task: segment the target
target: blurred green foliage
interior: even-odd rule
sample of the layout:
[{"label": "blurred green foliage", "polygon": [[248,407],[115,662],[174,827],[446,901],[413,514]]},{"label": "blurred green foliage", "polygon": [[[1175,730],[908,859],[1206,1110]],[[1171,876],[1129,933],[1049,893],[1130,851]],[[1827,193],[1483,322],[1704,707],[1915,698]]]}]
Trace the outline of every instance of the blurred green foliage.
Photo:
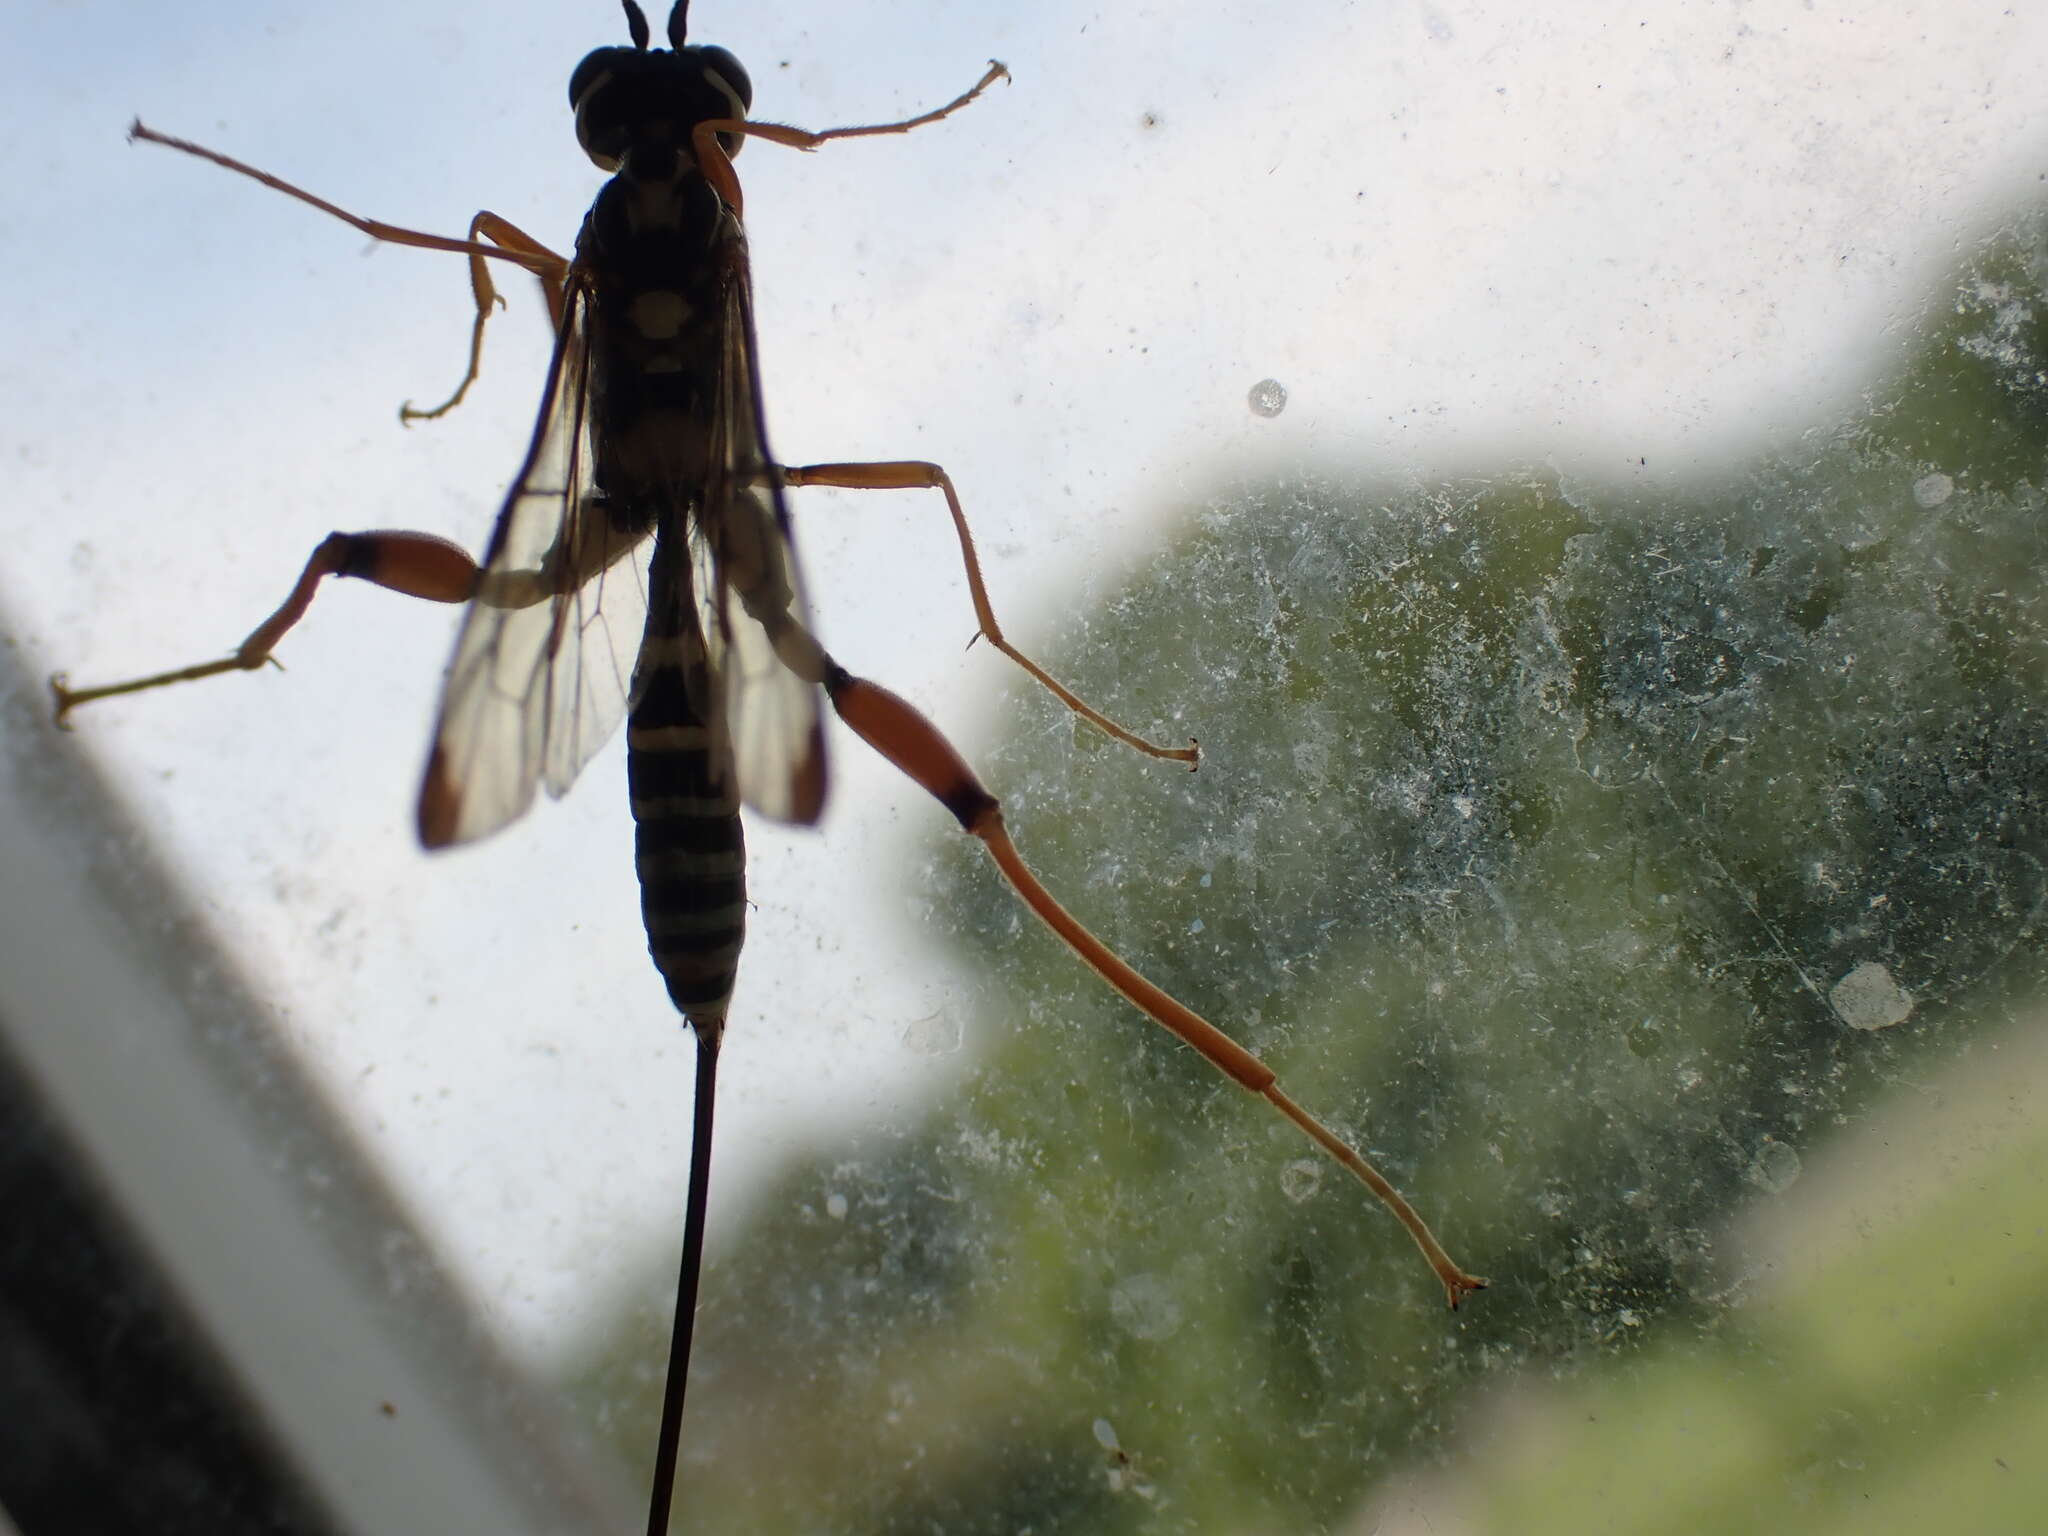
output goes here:
[{"label": "blurred green foliage", "polygon": [[[1296,1098],[1364,1146],[1489,1289],[1454,1317],[1399,1227],[1283,1123],[1127,1008],[1036,929],[957,835],[929,857],[929,913],[985,975],[960,1089],[916,1125],[875,1130],[786,1175],[707,1279],[679,1508],[686,1528],[762,1532],[1305,1531],[1350,1529],[1620,1530],[1897,1529],[2040,1502],[2041,1474],[1995,1463],[1986,1421],[2048,1419],[2035,1361],[2047,1319],[2038,1125],[2012,1147],[1953,1154],[1957,1194],[1821,1242],[1839,1206],[1814,1209],[1773,1247],[1755,1225],[1807,1198],[1809,1170],[1934,1084],[2039,1031],[2048,822],[2048,621],[2037,580],[2047,552],[2048,337],[2042,229],[2033,224],[1983,247],[1936,302],[1910,362],[1843,424],[1682,494],[1515,472],[1426,486],[1335,474],[1245,488],[1195,510],[1144,574],[1074,629],[1053,670],[1128,723],[1203,740],[1203,772],[1182,776],[1109,748],[1036,696],[985,774],[1046,883],[1144,971],[1264,1055]],[[649,1306],[581,1373],[576,1389],[637,1467],[646,1454],[667,1318]],[[1889,1140],[1863,1160],[1906,1178],[1917,1148]]]}]

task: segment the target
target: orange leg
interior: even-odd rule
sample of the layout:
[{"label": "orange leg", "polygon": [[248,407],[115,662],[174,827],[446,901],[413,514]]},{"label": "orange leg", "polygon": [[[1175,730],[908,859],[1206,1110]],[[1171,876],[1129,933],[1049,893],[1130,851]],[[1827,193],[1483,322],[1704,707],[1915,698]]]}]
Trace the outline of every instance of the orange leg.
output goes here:
[{"label": "orange leg", "polygon": [[68,728],[70,710],[96,700],[275,663],[272,653],[280,639],[305,615],[324,576],[353,576],[408,595],[446,603],[467,602],[477,588],[478,567],[459,546],[432,534],[399,531],[380,531],[354,534],[332,533],[316,548],[286,600],[227,657],[113,684],[73,690],[62,673],[50,678],[57,725]]},{"label": "orange leg", "polygon": [[239,160],[197,144],[149,129],[138,120],[131,125],[129,138],[162,145],[200,158],[251,179],[333,216],[380,242],[507,260],[538,275],[567,268],[564,259],[521,237],[523,244],[491,245],[421,232],[352,214],[316,195]]},{"label": "orange leg", "polygon": [[488,274],[488,260],[506,260],[534,274],[541,284],[555,325],[561,324],[569,262],[494,213],[480,212],[471,220],[468,240],[430,234],[355,215],[320,197],[246,163],[200,145],[151,130],[138,121],[131,126],[130,138],[159,144],[208,161],[304,203],[342,221],[379,242],[463,254],[469,257],[471,284],[477,307],[466,374],[448,401],[429,410],[419,410],[406,403],[399,409],[402,422],[439,417],[458,405],[479,374],[484,324],[493,305],[502,302]]},{"label": "orange leg", "polygon": [[532,269],[542,287],[552,322],[558,332],[563,322],[568,262],[499,216],[484,210],[475,215],[470,224],[471,244],[479,248],[469,253],[470,280],[476,307],[466,373],[449,398],[431,409],[417,409],[406,401],[398,412],[403,423],[439,418],[458,406],[479,375],[485,326],[493,307],[504,303],[490,277],[480,238],[488,240],[501,249],[548,262],[548,266]]},{"label": "orange leg", "polygon": [[1274,1073],[1260,1059],[1131,968],[1054,900],[1023,862],[1005,828],[999,805],[936,727],[899,696],[830,665],[825,686],[837,713],[866,742],[941,802],[967,832],[981,840],[1012,889],[1050,929],[1127,1000],[1249,1091],[1260,1095],[1370,1189],[1405,1227],[1442,1285],[1453,1310],[1465,1295],[1487,1284],[1456,1266],[1415,1209],[1359,1153],[1279,1090]]},{"label": "orange leg", "polygon": [[782,125],[726,118],[698,124],[692,132],[692,147],[700,170],[736,216],[744,217],[742,196],[728,153],[719,142],[719,135],[738,135],[760,138],[809,152],[838,139],[907,133],[918,127],[944,119],[973,102],[996,80],[1010,78],[1007,68],[998,61],[991,61],[988,69],[974,86],[943,106],[908,119],[880,124],[849,126],[817,131]]},{"label": "orange leg", "polygon": [[1200,763],[1199,744],[1191,739],[1186,747],[1163,747],[1135,734],[1095,710],[1007,640],[995,616],[986,589],[970,529],[954,487],[942,467],[921,460],[857,464],[841,463],[779,468],[777,472],[785,486],[828,486],[853,489],[937,488],[944,494],[958,538],[980,634],[995,648],[1009,657],[1077,714],[1117,740],[1155,758],[1186,763],[1192,772]]}]

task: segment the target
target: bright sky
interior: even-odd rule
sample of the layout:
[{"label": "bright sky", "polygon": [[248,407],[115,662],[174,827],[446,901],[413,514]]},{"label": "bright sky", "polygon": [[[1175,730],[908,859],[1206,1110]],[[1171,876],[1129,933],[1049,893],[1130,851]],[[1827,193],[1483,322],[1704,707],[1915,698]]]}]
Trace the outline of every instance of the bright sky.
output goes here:
[{"label": "bright sky", "polygon": [[[786,459],[935,458],[960,484],[1012,637],[1030,649],[1166,535],[1174,508],[1273,470],[1385,466],[1418,474],[1548,461],[1569,474],[1664,482],[1828,420],[1862,370],[1898,353],[1933,277],[2042,172],[2048,120],[2038,81],[2048,10],[1981,3],[1357,3],[970,6],[697,0],[692,37],[732,48],[753,72],[759,116],[817,127],[906,114],[950,98],[1000,56],[1017,78],[957,119],[906,137],[800,155],[760,143],[743,155],[772,439]],[[514,282],[472,401],[448,421],[401,431],[397,404],[438,398],[460,372],[469,301],[457,259],[389,249],[219,170],[121,138],[132,117],[256,162],[358,212],[453,234],[485,206],[565,250],[599,181],[573,144],[565,80],[585,51],[625,39],[610,2],[96,4],[19,0],[0,17],[0,242],[11,278],[2,452],[11,466],[0,622],[36,664],[88,681],[221,654],[276,602],[328,529],[419,526],[479,547],[529,433],[548,337],[530,287]],[[618,749],[599,756],[573,794],[480,849],[430,861],[413,846],[409,810],[454,615],[354,586],[330,592],[283,653],[291,670],[101,706],[78,724],[176,855],[332,1092],[517,1348],[542,1354],[675,1228],[686,1148],[690,1048],[643,953]],[[726,1060],[718,1184],[729,1211],[746,1186],[839,1125],[904,1112],[965,1055],[931,1052],[966,995],[910,921],[923,854],[951,823],[840,734],[834,807],[821,834],[753,830],[755,918]],[[972,754],[996,735],[1012,679],[973,631],[937,497],[804,493],[795,507],[819,632],[843,662],[921,701]],[[1279,418],[1251,414],[1246,391],[1271,376],[1290,392]]]}]

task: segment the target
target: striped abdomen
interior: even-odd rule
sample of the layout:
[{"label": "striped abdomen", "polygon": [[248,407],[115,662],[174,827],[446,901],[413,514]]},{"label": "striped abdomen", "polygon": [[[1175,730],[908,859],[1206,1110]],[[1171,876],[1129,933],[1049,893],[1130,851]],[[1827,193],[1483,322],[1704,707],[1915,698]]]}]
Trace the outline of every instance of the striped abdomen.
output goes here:
[{"label": "striped abdomen", "polygon": [[[672,624],[695,625],[690,602],[661,601],[659,580],[639,663],[638,698],[628,721],[628,776],[636,833],[636,861],[650,951],[676,1007],[695,1026],[710,1026],[725,1019],[745,930],[744,848],[737,789],[723,762],[723,741],[701,717],[691,691],[705,686],[702,644],[695,633],[665,633]],[[666,563],[657,550],[656,572]]]}]

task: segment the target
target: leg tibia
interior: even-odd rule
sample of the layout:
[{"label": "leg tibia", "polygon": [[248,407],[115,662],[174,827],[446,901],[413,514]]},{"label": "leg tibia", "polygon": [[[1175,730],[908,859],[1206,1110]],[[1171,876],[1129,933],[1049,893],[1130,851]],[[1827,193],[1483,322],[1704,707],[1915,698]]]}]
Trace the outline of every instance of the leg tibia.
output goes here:
[{"label": "leg tibia", "polygon": [[1137,735],[1093,708],[1007,640],[997,620],[987,592],[971,532],[955,488],[942,467],[923,461],[893,461],[876,463],[836,463],[781,468],[778,472],[785,486],[828,486],[851,489],[893,489],[930,488],[942,491],[954,525],[981,635],[1077,714],[1117,740],[1151,757],[1186,763],[1191,771],[1200,764],[1199,744],[1191,740],[1186,747],[1166,747]]},{"label": "leg tibia", "polygon": [[70,711],[83,703],[240,670],[254,670],[270,662],[277,642],[304,616],[323,577],[350,575],[407,595],[440,602],[466,602],[474,592],[479,574],[475,562],[458,546],[435,535],[402,531],[378,531],[352,534],[332,533],[316,548],[286,600],[227,657],[111,684],[73,690],[61,673],[50,679],[57,724],[67,725]]}]

